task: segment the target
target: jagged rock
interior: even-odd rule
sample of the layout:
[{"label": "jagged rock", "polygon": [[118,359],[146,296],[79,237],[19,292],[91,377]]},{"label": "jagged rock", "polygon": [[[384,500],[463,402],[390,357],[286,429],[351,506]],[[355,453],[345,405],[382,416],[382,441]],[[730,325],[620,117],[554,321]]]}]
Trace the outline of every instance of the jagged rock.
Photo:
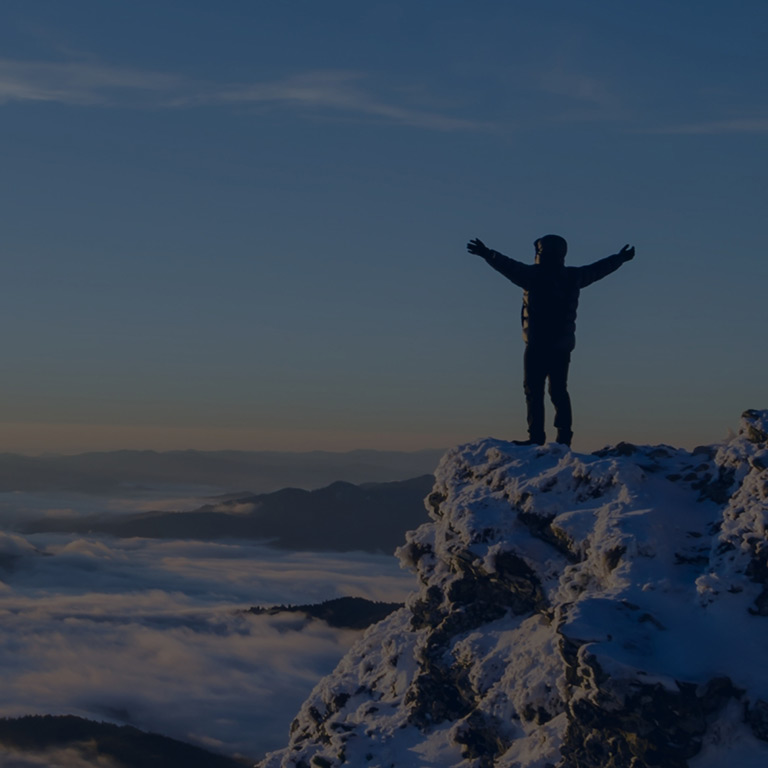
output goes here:
[{"label": "jagged rock", "polygon": [[561,445],[524,447],[489,439],[458,447],[443,457],[427,505],[432,521],[409,533],[397,556],[417,577],[417,588],[403,607],[370,629],[312,694],[294,721],[288,747],[265,758],[263,768],[366,766],[373,768],[692,768],[728,764],[734,754],[739,765],[768,765],[768,665],[764,661],[768,611],[768,411],[746,411],[737,435],[726,443],[689,452],[665,446],[623,445],[580,456]]},{"label": "jagged rock", "polygon": [[768,425],[765,418],[765,412],[752,409],[745,411],[742,415],[742,419],[743,431],[751,442],[759,444],[768,442]]}]

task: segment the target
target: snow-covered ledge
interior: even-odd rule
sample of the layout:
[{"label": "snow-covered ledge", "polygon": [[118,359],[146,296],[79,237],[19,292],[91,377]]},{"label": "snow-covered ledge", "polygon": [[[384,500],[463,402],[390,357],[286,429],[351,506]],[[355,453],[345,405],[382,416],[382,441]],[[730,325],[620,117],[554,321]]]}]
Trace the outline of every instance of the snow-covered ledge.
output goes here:
[{"label": "snow-covered ledge", "polygon": [[709,768],[731,765],[747,768],[768,765],[768,411],[746,411],[737,435],[724,444],[687,451],[668,447],[621,444],[587,456],[553,443],[539,448],[486,439],[451,450],[437,467],[435,488],[426,501],[433,521],[410,533],[397,555],[415,573],[419,583],[404,608],[375,626],[349,651],[332,675],[320,682],[293,722],[288,747],[265,758],[264,768],[394,767],[537,768],[642,768],[646,766]]}]

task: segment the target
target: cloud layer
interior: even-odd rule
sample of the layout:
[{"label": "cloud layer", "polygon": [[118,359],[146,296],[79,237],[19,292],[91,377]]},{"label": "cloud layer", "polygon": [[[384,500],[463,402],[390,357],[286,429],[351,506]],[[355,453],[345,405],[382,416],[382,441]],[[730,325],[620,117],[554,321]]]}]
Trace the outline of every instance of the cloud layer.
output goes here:
[{"label": "cloud layer", "polygon": [[413,580],[399,570],[394,558],[359,554],[332,555],[272,552],[268,548],[233,543],[167,542],[45,535],[22,537],[7,533],[0,535],[0,616],[0,672],[5,683],[0,694],[0,715],[69,714],[130,724],[225,752],[255,757],[284,743],[290,721],[319,677],[329,672],[358,635],[294,615],[254,616],[237,612],[252,605],[315,602],[347,594],[379,600],[402,600]]}]

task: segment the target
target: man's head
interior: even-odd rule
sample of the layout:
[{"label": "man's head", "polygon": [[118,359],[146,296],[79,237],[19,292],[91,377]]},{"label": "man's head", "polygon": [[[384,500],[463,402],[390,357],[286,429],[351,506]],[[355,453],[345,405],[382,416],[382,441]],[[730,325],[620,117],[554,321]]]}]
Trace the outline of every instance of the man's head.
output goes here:
[{"label": "man's head", "polygon": [[567,243],[565,239],[557,235],[550,234],[537,239],[534,244],[536,251],[536,263],[547,265],[563,265],[567,251]]}]

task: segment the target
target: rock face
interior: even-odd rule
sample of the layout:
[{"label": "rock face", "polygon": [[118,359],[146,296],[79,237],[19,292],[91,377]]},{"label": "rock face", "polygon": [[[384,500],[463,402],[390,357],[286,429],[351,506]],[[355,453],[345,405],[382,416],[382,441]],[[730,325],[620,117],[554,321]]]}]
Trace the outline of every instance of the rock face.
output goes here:
[{"label": "rock face", "polygon": [[329,677],[319,683],[292,724],[289,746],[266,757],[262,768],[329,768],[333,766],[511,768],[703,768],[768,766],[768,411],[747,411],[737,435],[724,444],[688,451],[662,446],[619,445],[590,455],[577,454],[562,446],[520,447],[490,439],[455,448],[442,459],[428,504],[432,521],[411,532],[398,552],[401,563],[415,572],[419,585],[404,607],[368,630]]}]

